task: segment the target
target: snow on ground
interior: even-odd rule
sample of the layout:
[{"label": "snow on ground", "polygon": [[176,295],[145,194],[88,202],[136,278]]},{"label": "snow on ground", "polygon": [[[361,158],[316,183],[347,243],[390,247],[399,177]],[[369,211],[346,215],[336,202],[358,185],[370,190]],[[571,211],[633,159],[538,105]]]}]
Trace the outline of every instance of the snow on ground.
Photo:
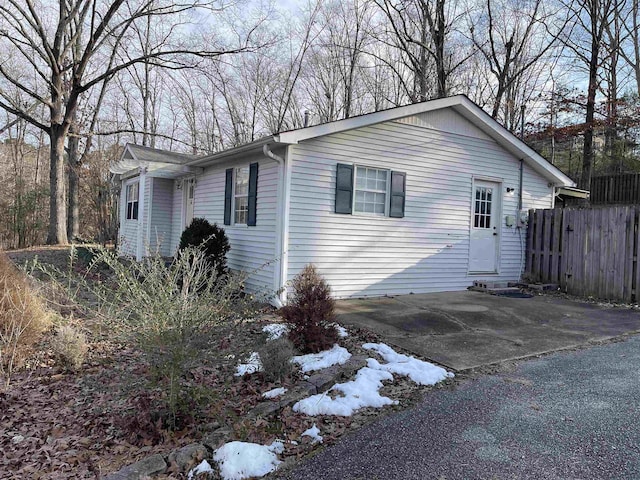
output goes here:
[{"label": "snow on ground", "polygon": [[376,360],[372,359],[368,359],[368,366],[375,369],[381,370],[385,370],[393,374],[408,376],[411,380],[420,385],[433,385],[441,381],[454,376],[454,374],[442,368],[431,363],[420,360],[413,357],[395,352],[392,348],[385,344],[368,343],[363,345],[363,349],[372,350],[379,354],[387,363],[382,365]]},{"label": "snow on ground", "polygon": [[323,443],[323,436],[320,435],[320,431],[314,422],[313,426],[302,433],[301,436],[308,436],[312,438],[312,444],[319,443]]},{"label": "snow on ground", "polygon": [[285,324],[278,323],[274,324],[270,324],[263,327],[262,331],[267,334],[269,340],[274,340],[279,338],[285,334],[289,333],[289,326]]},{"label": "snow on ground", "polygon": [[[407,376],[413,381],[421,385],[432,385],[455,375],[442,368],[407,355],[399,354],[385,344],[366,343],[362,347],[379,353],[387,363],[383,364],[372,358],[367,359],[367,366],[360,369],[354,380],[340,384],[336,384],[323,394],[314,395],[299,401],[293,407],[294,411],[313,416],[324,414],[329,415],[350,416],[355,411],[361,408],[370,407],[379,408],[386,405],[399,403],[379,394],[379,390],[383,387],[382,380],[393,380],[393,373]],[[331,392],[337,393],[336,399],[329,396]]]},{"label": "snow on ground", "polygon": [[281,462],[276,455],[284,451],[284,444],[279,441],[275,441],[270,445],[262,445],[251,443],[237,441],[233,441],[225,444],[214,452],[213,459],[218,463],[221,475],[224,480],[239,480],[247,478],[263,476],[275,470]]},{"label": "snow on ground", "polygon": [[279,387],[268,391],[263,393],[261,397],[269,399],[275,398],[282,395],[287,392],[287,388],[283,387]]},{"label": "snow on ground", "polygon": [[352,355],[344,348],[336,344],[331,349],[314,354],[310,354],[293,357],[292,361],[300,365],[302,372],[305,373],[329,367],[333,365],[346,363]]},{"label": "snow on ground", "polygon": [[347,331],[343,326],[336,324],[335,323],[335,327],[338,333],[338,336],[344,338],[344,337],[348,337],[349,335]]},{"label": "snow on ground", "polygon": [[236,367],[236,371],[235,376],[242,376],[245,374],[249,374],[257,372],[262,371],[263,367],[258,352],[252,352],[249,358],[246,363],[240,364]]},{"label": "snow on ground", "polygon": [[202,473],[212,473],[213,471],[212,467],[211,466],[207,461],[208,460],[203,460],[201,463],[189,471],[187,479],[190,480],[196,476]]},{"label": "snow on ground", "polygon": [[[310,416],[325,415],[351,416],[356,410],[367,407],[374,407],[379,408],[386,405],[397,404],[398,402],[380,395],[379,390],[383,387],[382,380],[393,380],[393,376],[388,372],[367,367],[363,367],[358,372],[354,380],[333,386],[326,393],[314,395],[299,401],[293,407],[293,411],[303,413]],[[331,391],[339,394],[335,399],[328,396]]]}]

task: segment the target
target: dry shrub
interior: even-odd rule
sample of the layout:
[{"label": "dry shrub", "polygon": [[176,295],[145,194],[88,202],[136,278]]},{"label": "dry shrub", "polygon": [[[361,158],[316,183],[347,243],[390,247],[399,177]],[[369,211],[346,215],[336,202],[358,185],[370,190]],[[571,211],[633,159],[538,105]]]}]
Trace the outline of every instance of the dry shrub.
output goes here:
[{"label": "dry shrub", "polygon": [[70,325],[62,325],[57,328],[54,336],[51,340],[51,346],[57,363],[64,368],[73,371],[78,371],[84,362],[88,351],[88,347],[86,335]]},{"label": "dry shrub", "polygon": [[280,309],[279,313],[291,326],[289,337],[297,349],[304,353],[316,353],[331,347],[337,341],[338,333],[335,326],[331,324],[334,319],[334,307],[335,303],[331,295],[330,288],[322,276],[318,274],[314,266],[309,264],[295,277],[292,283],[293,292],[288,305]]},{"label": "dry shrub", "polygon": [[50,324],[50,317],[39,297],[35,294],[28,283],[26,275],[19,271],[5,255],[0,255],[0,376],[4,378],[5,387],[9,386],[11,376],[16,369],[22,367],[26,359],[33,351],[34,347]]},{"label": "dry shrub", "polygon": [[266,379],[270,381],[281,381],[293,371],[293,366],[291,360],[295,353],[294,344],[288,339],[283,337],[273,340],[269,340],[262,346],[258,350],[264,373]]}]

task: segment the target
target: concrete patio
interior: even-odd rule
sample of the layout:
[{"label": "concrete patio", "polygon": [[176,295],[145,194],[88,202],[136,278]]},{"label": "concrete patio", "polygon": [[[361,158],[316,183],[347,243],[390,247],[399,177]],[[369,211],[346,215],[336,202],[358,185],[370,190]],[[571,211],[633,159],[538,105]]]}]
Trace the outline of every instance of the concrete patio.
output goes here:
[{"label": "concrete patio", "polygon": [[399,346],[457,371],[579,346],[640,331],[640,311],[627,308],[611,308],[545,295],[528,298],[511,298],[470,291],[463,291],[378,298],[342,300],[337,302],[338,320],[344,324],[365,327],[384,336],[389,344]]}]

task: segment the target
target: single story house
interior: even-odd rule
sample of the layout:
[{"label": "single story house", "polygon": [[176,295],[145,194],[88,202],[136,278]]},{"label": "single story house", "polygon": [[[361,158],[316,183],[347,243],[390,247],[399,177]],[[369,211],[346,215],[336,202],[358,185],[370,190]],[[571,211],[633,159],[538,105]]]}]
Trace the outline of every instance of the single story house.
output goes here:
[{"label": "single story house", "polygon": [[359,297],[464,290],[475,281],[518,281],[524,263],[527,209],[553,207],[557,188],[576,186],[573,181],[494,120],[466,96],[457,95],[280,133],[253,142],[206,156],[190,156],[128,144],[121,158],[110,167],[121,178],[120,251],[139,259],[153,251],[172,256],[183,230],[195,216],[223,225],[232,246],[227,258],[230,268],[252,272],[247,285],[251,290],[277,292],[275,303],[286,302],[287,285],[306,264],[313,263],[329,283],[336,298]]}]

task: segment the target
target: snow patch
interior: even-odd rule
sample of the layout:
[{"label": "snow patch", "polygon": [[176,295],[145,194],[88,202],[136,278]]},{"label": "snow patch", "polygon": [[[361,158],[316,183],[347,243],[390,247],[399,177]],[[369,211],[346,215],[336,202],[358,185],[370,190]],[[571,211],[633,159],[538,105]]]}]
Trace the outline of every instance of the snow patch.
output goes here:
[{"label": "snow patch", "polygon": [[[311,416],[326,415],[351,416],[356,410],[367,407],[379,408],[386,405],[397,404],[398,402],[379,394],[379,390],[383,387],[382,380],[393,380],[393,376],[388,371],[377,370],[367,367],[363,367],[358,372],[354,380],[333,386],[326,393],[314,395],[299,401],[293,407],[293,411]],[[328,395],[331,391],[338,394],[335,399]]]},{"label": "snow patch", "polygon": [[312,444],[319,443],[323,443],[323,436],[319,435],[320,431],[314,422],[313,426],[302,433],[301,436],[308,436],[312,438]]},{"label": "snow patch", "polygon": [[273,340],[277,339],[281,337],[289,332],[289,326],[285,324],[278,323],[276,324],[270,324],[263,327],[262,331],[267,334],[269,340]]},{"label": "snow patch", "polygon": [[[454,374],[428,362],[421,361],[413,357],[397,353],[390,347],[385,344],[366,343],[363,348],[377,352],[387,363],[383,364],[372,358],[367,359],[367,366],[362,368],[358,371],[354,380],[340,384],[336,384],[323,394],[314,395],[299,401],[293,407],[293,411],[311,416],[322,415],[328,415],[351,416],[356,410],[366,407],[380,408],[386,405],[395,404],[399,402],[380,395],[379,390],[383,387],[382,380],[394,380],[392,373],[407,376],[413,381],[421,385],[432,385],[446,379],[454,376]],[[328,395],[333,392],[335,399]]]},{"label": "snow patch", "polygon": [[283,387],[279,387],[268,391],[263,393],[262,396],[264,398],[270,399],[278,397],[282,395],[287,392],[287,388]]},{"label": "snow patch", "polygon": [[336,344],[331,349],[317,353],[298,356],[293,357],[292,362],[296,363],[301,366],[301,371],[305,373],[326,368],[338,364],[343,364],[347,362],[352,355],[344,348]]},{"label": "snow patch", "polygon": [[455,377],[453,373],[447,371],[443,368],[416,358],[395,352],[392,348],[385,344],[368,343],[363,345],[363,349],[372,350],[379,354],[387,363],[382,365],[376,359],[368,359],[367,363],[368,367],[378,370],[384,370],[393,374],[408,376],[411,380],[420,385],[433,385],[447,378]]},{"label": "snow patch", "polygon": [[203,460],[201,463],[189,471],[188,476],[188,480],[192,480],[194,477],[202,473],[213,473],[213,470],[211,466],[207,461],[208,460]]},{"label": "snow patch", "polygon": [[240,364],[236,367],[236,371],[235,376],[242,376],[246,374],[251,374],[257,372],[262,371],[263,367],[258,352],[252,352],[249,358],[246,363]]},{"label": "snow patch", "polygon": [[240,480],[253,477],[261,477],[275,470],[281,462],[276,455],[284,452],[284,447],[283,443],[279,441],[275,441],[270,445],[262,445],[251,443],[237,441],[233,441],[225,444],[214,452],[213,459],[218,463],[221,475],[224,480]]},{"label": "snow patch", "polygon": [[338,333],[338,336],[342,338],[348,337],[349,335],[348,331],[342,326],[336,323],[334,325]]}]

